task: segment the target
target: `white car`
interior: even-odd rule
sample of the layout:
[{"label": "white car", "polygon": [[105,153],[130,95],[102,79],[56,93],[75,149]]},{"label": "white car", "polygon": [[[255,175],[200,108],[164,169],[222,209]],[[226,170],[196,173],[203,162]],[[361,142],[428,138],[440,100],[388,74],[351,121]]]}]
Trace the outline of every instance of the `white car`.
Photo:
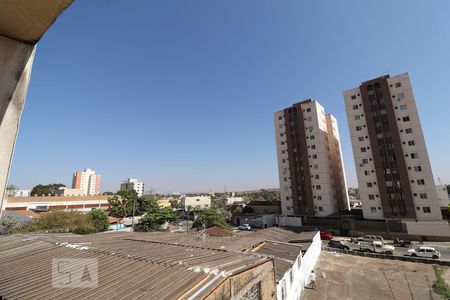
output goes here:
[{"label": "white car", "polygon": [[436,251],[435,248],[429,247],[422,247],[424,246],[413,249],[409,249],[407,254],[413,257],[421,257],[437,259],[440,257],[440,252]]},{"label": "white car", "polygon": [[238,227],[240,230],[251,230],[251,226],[248,224],[243,224]]}]

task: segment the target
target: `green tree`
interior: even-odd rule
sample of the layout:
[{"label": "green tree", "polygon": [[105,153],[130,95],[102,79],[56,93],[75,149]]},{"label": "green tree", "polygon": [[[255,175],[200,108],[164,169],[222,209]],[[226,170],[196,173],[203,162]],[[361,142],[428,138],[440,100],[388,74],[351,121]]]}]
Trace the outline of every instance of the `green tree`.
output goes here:
[{"label": "green tree", "polygon": [[110,206],[109,210],[112,216],[117,217],[130,217],[133,213],[133,207],[138,204],[139,198],[135,190],[120,190],[112,197],[108,199]]},{"label": "green tree", "polygon": [[199,229],[203,228],[209,228],[215,226],[221,227],[221,228],[225,229],[229,229],[230,227],[226,222],[226,220],[223,214],[216,210],[212,208],[208,209],[204,209],[198,216],[191,227]]},{"label": "green tree", "polygon": [[142,214],[146,212],[149,212],[155,210],[159,208],[156,198],[154,195],[144,195],[138,199],[137,206],[136,210],[138,214]]},{"label": "green tree", "polygon": [[65,185],[61,183],[55,183],[51,184],[45,185],[40,184],[33,187],[30,194],[33,195],[49,195],[53,194],[61,187],[65,187]]},{"label": "green tree", "polygon": [[172,208],[179,208],[180,206],[178,201],[176,200],[171,200],[170,203]]},{"label": "green tree", "polygon": [[90,218],[90,221],[94,227],[97,232],[101,232],[106,231],[109,229],[109,221],[108,217],[104,211],[100,209],[95,209],[94,207],[88,214]]},{"label": "green tree", "polygon": [[178,218],[177,217],[173,210],[168,208],[158,208],[152,210],[148,212],[139,220],[139,224],[135,226],[135,231],[159,231],[163,228],[160,227],[167,222],[174,221]]},{"label": "green tree", "polygon": [[10,234],[13,228],[17,223],[17,220],[14,218],[10,216],[7,216],[1,220],[2,232],[2,234]]},{"label": "green tree", "polygon": [[222,202],[213,202],[211,206],[211,208],[216,210],[217,212],[221,213],[226,221],[227,223],[230,219],[231,220],[232,215],[226,204]]}]

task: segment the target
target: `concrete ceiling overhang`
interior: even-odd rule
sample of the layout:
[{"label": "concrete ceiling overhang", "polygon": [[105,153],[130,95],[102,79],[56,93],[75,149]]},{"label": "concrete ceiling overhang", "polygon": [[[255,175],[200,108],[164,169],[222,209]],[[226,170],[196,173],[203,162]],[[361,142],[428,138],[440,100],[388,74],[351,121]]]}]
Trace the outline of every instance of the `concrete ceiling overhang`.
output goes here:
[{"label": "concrete ceiling overhang", "polygon": [[57,18],[66,8],[72,4],[73,0],[0,0],[0,35],[2,35],[29,44],[36,44],[51,25],[55,22]]}]

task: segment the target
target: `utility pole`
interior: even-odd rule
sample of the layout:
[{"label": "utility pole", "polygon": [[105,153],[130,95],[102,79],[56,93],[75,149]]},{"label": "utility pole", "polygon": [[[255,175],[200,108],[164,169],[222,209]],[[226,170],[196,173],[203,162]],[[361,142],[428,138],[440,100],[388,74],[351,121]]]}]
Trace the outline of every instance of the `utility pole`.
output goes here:
[{"label": "utility pole", "polygon": [[133,197],[133,205],[132,220],[132,231],[134,231],[134,224],[135,210],[136,206],[135,205],[136,201],[136,197]]}]

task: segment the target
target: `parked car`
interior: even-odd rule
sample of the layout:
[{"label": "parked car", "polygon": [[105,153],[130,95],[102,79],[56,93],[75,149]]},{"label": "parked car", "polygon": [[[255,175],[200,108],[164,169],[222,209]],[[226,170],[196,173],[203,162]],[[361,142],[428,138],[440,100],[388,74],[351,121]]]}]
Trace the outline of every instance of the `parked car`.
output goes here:
[{"label": "parked car", "polygon": [[407,255],[409,255],[413,257],[421,257],[437,259],[440,257],[440,252],[436,251],[436,249],[431,247],[426,247],[422,246],[415,249],[409,249]]},{"label": "parked car", "polygon": [[173,225],[180,226],[184,225],[182,224],[184,223],[180,220],[177,220],[173,222]]},{"label": "parked car", "polygon": [[359,237],[355,240],[353,241],[360,242],[365,242],[370,243],[374,241],[378,241],[383,243],[384,245],[385,243],[384,238],[378,235],[366,235],[362,237]]},{"label": "parked car", "polygon": [[400,247],[406,247],[410,245],[411,245],[411,241],[409,240],[404,240],[397,238],[394,241],[394,245]]},{"label": "parked car", "polygon": [[375,253],[384,253],[389,255],[393,255],[395,252],[395,247],[390,245],[387,245],[380,241],[366,241],[368,242],[363,241],[359,243],[359,249],[362,251],[367,251]]},{"label": "parked car", "polygon": [[320,236],[322,240],[331,240],[333,239],[333,235],[330,233],[325,233],[324,231],[320,231]]},{"label": "parked car", "polygon": [[338,240],[329,240],[328,245],[330,248],[334,248],[346,250],[350,250],[350,247],[342,243],[342,241]]},{"label": "parked car", "polygon": [[248,224],[243,224],[238,227],[240,230],[251,230],[251,226]]}]

